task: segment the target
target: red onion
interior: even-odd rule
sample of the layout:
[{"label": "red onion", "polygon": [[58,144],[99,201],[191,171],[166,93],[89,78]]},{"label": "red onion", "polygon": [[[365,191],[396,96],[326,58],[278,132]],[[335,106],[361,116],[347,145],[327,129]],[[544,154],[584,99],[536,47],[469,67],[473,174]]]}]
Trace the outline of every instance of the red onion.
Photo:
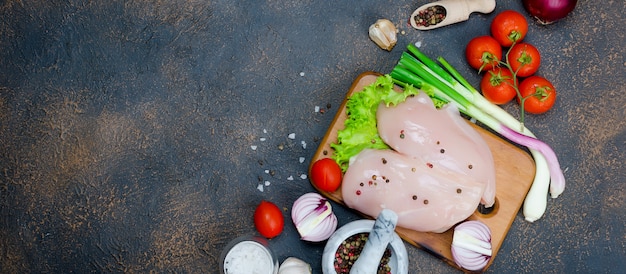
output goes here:
[{"label": "red onion", "polygon": [[335,231],[338,223],[336,215],[332,211],[332,207],[328,200],[317,193],[306,193],[296,200],[293,205],[291,214],[292,220],[298,231],[302,240],[314,242],[320,242],[328,239]]},{"label": "red onion", "polygon": [[577,0],[522,0],[523,4],[526,10],[542,24],[550,24],[554,22],[567,16],[576,6]]},{"label": "red onion", "polygon": [[456,263],[461,267],[468,270],[475,271],[483,269],[492,257],[491,234],[490,229],[483,223],[479,221],[467,221],[456,226],[454,230],[452,245],[451,249],[453,257]]}]

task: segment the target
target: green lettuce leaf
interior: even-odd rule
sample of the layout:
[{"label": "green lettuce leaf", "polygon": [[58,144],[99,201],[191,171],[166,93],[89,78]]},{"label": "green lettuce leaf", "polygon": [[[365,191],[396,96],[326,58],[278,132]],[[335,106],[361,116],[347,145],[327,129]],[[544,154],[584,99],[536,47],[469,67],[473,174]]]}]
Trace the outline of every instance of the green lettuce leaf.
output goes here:
[{"label": "green lettuce leaf", "polygon": [[[404,92],[394,91],[394,81],[390,75],[382,75],[373,83],[365,87],[362,91],[353,93],[348,99],[346,105],[346,110],[348,117],[344,124],[344,129],[338,131],[337,142],[330,145],[334,149],[333,158],[339,165],[344,173],[347,170],[350,158],[354,157],[361,151],[366,148],[377,149],[389,149],[388,145],[383,142],[378,133],[377,128],[376,114],[378,107],[381,102],[389,107],[404,102],[408,96],[414,96],[421,91],[410,85],[404,86]],[[446,103],[433,97],[432,92],[424,90],[435,101],[435,106],[439,107]]]}]

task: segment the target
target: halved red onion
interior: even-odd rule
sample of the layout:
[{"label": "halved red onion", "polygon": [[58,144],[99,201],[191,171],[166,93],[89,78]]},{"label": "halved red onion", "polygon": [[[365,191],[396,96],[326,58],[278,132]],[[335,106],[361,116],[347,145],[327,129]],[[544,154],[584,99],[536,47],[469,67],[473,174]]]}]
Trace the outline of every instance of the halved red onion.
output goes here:
[{"label": "halved red onion", "polygon": [[336,215],[332,211],[332,207],[328,200],[317,193],[306,193],[297,199],[293,205],[291,214],[292,220],[298,231],[302,240],[314,242],[320,242],[328,239],[335,231],[338,223]]},{"label": "halved red onion", "polygon": [[454,230],[453,239],[451,249],[453,257],[456,263],[461,267],[468,270],[475,271],[483,269],[488,263],[492,256],[491,235],[490,229],[483,223],[479,221],[466,221],[456,226]]}]

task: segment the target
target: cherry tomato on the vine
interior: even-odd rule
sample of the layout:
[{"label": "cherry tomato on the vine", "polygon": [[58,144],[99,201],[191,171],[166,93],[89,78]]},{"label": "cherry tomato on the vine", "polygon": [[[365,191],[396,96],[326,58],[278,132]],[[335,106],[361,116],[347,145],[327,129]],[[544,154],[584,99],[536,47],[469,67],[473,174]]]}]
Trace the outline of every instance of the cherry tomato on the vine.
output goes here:
[{"label": "cherry tomato on the vine", "polygon": [[[525,79],[520,83],[519,88],[520,94],[522,98],[526,98],[524,101],[524,110],[529,113],[538,114],[544,113],[551,109],[555,103],[556,99],[556,90],[550,81],[540,76],[533,75]],[[520,102],[519,97],[517,102]]]},{"label": "cherry tomato on the vine", "polygon": [[331,158],[323,158],[312,164],[310,177],[313,183],[317,188],[323,191],[329,192],[333,192],[337,190],[341,184],[342,178],[342,174],[340,166]]},{"label": "cherry tomato on the vine", "polygon": [[514,87],[515,82],[514,82],[512,73],[506,68],[497,67],[486,72],[483,77],[480,83],[480,87],[484,97],[492,103],[501,105],[510,102],[517,94],[517,93]]},{"label": "cherry tomato on the vine", "polygon": [[471,67],[480,71],[492,69],[493,67],[497,66],[502,57],[502,47],[493,37],[489,36],[479,36],[474,38],[467,44],[465,53],[467,61]]},{"label": "cherry tomato on the vine", "polygon": [[526,77],[530,76],[535,73],[538,69],[540,65],[541,61],[541,57],[539,52],[536,47],[530,44],[526,43],[515,44],[510,50],[509,55],[509,63],[513,71],[517,71],[517,77]]},{"label": "cherry tomato on the vine", "polygon": [[284,223],[284,218],[281,210],[274,204],[268,201],[263,200],[257,207],[254,213],[254,223],[257,230],[261,235],[267,238],[272,238],[277,236],[283,231]]},{"label": "cherry tomato on the vine", "polygon": [[510,10],[505,10],[496,15],[492,21],[490,26],[491,34],[503,47],[510,47],[514,41],[518,43],[522,41],[528,32],[528,23],[524,15],[516,11]]}]

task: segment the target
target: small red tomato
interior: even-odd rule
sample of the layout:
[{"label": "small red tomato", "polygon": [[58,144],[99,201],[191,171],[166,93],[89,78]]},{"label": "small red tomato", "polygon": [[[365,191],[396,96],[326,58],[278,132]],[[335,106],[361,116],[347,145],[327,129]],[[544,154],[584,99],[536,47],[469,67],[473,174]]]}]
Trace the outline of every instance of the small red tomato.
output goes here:
[{"label": "small red tomato", "polygon": [[541,61],[540,53],[533,45],[526,43],[520,43],[515,45],[510,49],[509,56],[509,63],[513,71],[517,71],[517,77],[526,77],[530,76],[535,73],[538,69],[540,65]]},{"label": "small red tomato", "polygon": [[[556,90],[553,85],[549,81],[542,77],[533,75],[527,78],[522,81],[519,86],[520,95],[525,99],[523,105],[525,111],[534,114],[539,114],[544,113],[551,109],[555,103],[556,99]],[[520,102],[519,97],[517,102]]]},{"label": "small red tomato", "polygon": [[507,69],[502,69],[500,66],[485,73],[480,83],[480,87],[483,95],[487,100],[495,104],[501,105],[510,102],[517,94],[513,84],[515,84],[512,73]]},{"label": "small red tomato", "polygon": [[510,47],[514,42],[518,43],[522,41],[528,32],[528,23],[524,15],[516,11],[510,10],[505,10],[496,15],[492,21],[490,26],[491,34],[503,47]]},{"label": "small red tomato", "polygon": [[467,44],[465,53],[467,61],[471,67],[480,71],[492,69],[493,67],[497,66],[502,57],[502,47],[493,37],[489,36],[480,36],[474,38]]},{"label": "small red tomato", "polygon": [[316,161],[312,166],[310,172],[311,180],[316,187],[320,190],[328,192],[333,192],[337,190],[341,184],[342,178],[342,174],[340,166],[331,158],[324,158]]},{"label": "small red tomato", "polygon": [[284,218],[281,210],[274,204],[268,201],[262,201],[257,207],[254,213],[254,223],[257,230],[261,235],[267,238],[272,238],[278,236],[282,232],[284,225]]}]

